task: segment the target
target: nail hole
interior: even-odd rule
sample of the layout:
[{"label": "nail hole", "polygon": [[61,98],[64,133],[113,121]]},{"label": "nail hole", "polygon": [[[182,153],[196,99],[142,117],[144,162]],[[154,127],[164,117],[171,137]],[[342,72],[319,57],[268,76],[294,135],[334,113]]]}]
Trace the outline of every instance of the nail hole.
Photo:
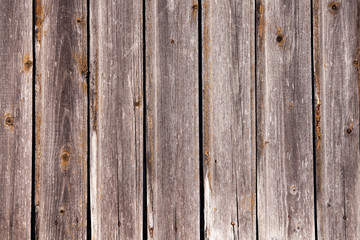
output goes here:
[{"label": "nail hole", "polygon": [[57,219],[56,221],[55,219],[54,224],[57,225],[58,223]]},{"label": "nail hole", "polygon": [[177,226],[174,226],[174,230],[177,231]]},{"label": "nail hole", "polygon": [[118,227],[121,227],[121,222],[119,220],[118,224]]},{"label": "nail hole", "polygon": [[171,44],[174,44],[175,43],[174,39],[172,39],[170,40]]},{"label": "nail hole", "polygon": [[230,223],[232,224],[230,225],[235,226],[235,223],[233,222]]},{"label": "nail hole", "polygon": [[343,219],[346,220],[346,216],[343,216]]},{"label": "nail hole", "polygon": [[358,66],[358,62],[359,61],[355,60],[354,59],[353,64],[356,68]]}]

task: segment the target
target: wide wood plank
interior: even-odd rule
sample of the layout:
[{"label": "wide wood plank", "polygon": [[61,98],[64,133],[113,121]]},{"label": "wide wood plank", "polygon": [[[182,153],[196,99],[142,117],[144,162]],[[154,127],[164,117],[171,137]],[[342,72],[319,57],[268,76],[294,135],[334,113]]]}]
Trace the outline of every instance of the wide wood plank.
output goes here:
[{"label": "wide wood plank", "polygon": [[317,207],[318,235],[319,239],[360,239],[360,167],[359,130],[360,72],[359,68],[360,54],[360,40],[359,36],[360,16],[360,1],[356,0],[344,1],[320,1],[316,0],[313,5],[314,27],[314,65],[316,97],[315,105],[316,139],[316,161],[317,165],[316,172]]},{"label": "wide wood plank", "polygon": [[255,114],[255,69],[254,65],[255,33],[255,16],[254,1],[247,1],[233,0],[227,1],[205,0],[203,4],[203,24],[202,29],[203,37],[203,85],[204,167],[205,217],[205,239],[256,239],[256,138],[255,125],[256,121]]},{"label": "wide wood plank", "polygon": [[146,75],[147,131],[146,147],[147,189],[147,230],[149,239],[198,239],[200,235],[199,164],[199,128],[198,87],[199,83],[198,48],[198,3],[193,0],[176,1],[158,0],[148,0],[146,4]]},{"label": "wide wood plank", "polygon": [[257,124],[258,134],[257,138],[258,154],[257,182],[258,198],[258,225],[259,239],[315,239],[314,205],[313,170],[313,139],[312,106],[311,46],[311,1],[263,0],[257,0]]},{"label": "wide wood plank", "polygon": [[32,172],[32,109],[33,101],[32,97],[33,87],[33,56],[32,33],[32,1],[12,0],[2,0],[0,3],[0,27],[3,33],[1,36],[0,47],[0,109],[1,113],[0,142],[0,233],[1,239],[30,239],[31,225],[31,190],[32,184],[31,180]]},{"label": "wide wood plank", "polygon": [[90,114],[91,118],[90,145],[91,161],[90,165],[91,173],[91,200],[91,215],[92,239],[142,239],[143,203],[143,149],[142,145],[143,131],[143,44],[142,39],[143,33],[142,22],[143,16],[142,1],[124,0],[106,0],[104,1],[91,1],[90,42],[91,62],[90,66],[91,78],[91,88],[90,95],[91,107]]},{"label": "wide wood plank", "polygon": [[87,12],[85,0],[68,0],[64,1],[46,0],[37,0],[36,5],[36,121],[36,187],[35,191],[36,217],[36,237],[42,239],[86,239],[87,231],[87,98],[87,29],[86,24]]}]

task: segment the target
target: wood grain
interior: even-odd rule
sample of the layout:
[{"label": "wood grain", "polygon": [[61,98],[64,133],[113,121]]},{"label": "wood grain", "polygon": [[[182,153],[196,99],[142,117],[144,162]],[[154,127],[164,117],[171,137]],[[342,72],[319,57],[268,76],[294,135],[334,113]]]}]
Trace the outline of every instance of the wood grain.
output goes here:
[{"label": "wood grain", "polygon": [[0,43],[0,106],[1,116],[0,139],[0,229],[1,239],[30,239],[31,225],[31,197],[32,155],[32,109],[33,101],[32,97],[33,75],[32,15],[32,1],[6,0],[2,0],[0,6],[0,26],[3,32]]},{"label": "wood grain", "polygon": [[199,100],[198,87],[199,83],[198,22],[198,2],[191,0],[177,1],[155,0],[146,1],[146,63],[147,137],[146,141],[147,195],[147,230],[149,239],[198,239],[200,235],[199,164]]},{"label": "wood grain", "polygon": [[36,5],[36,120],[36,187],[35,191],[36,217],[36,238],[43,239],[86,239],[87,229],[87,117],[87,34],[86,19],[87,14],[86,1],[80,0],[57,1],[53,0],[37,0]]},{"label": "wood grain", "polygon": [[254,53],[255,45],[255,10],[253,1],[241,1],[235,0],[227,1],[205,0],[202,7],[203,11],[203,42],[203,95],[204,157],[205,227],[205,239],[256,239],[256,138],[255,125],[256,121],[255,114],[255,57]]},{"label": "wood grain", "polygon": [[92,235],[93,239],[142,239],[143,203],[143,88],[143,35],[142,16],[143,10],[142,1],[123,0],[119,1],[113,0],[91,1],[90,42],[91,62],[90,66],[91,76],[91,90],[90,95],[91,107],[90,111],[91,121],[90,139],[91,143],[91,169],[91,215]]},{"label": "wood grain", "polygon": [[281,0],[271,1],[257,1],[257,129],[258,163],[257,174],[259,239],[315,239],[314,206],[313,170],[313,136],[312,113],[311,41],[311,6],[310,1],[289,1]]},{"label": "wood grain", "polygon": [[360,40],[359,36],[360,24],[360,1],[355,0],[347,1],[317,1],[313,4],[314,28],[314,64],[316,99],[315,103],[317,135],[316,153],[317,173],[316,183],[317,197],[318,235],[319,239],[360,239],[360,182],[359,178],[360,172],[359,128],[360,74],[359,68],[360,54]]}]

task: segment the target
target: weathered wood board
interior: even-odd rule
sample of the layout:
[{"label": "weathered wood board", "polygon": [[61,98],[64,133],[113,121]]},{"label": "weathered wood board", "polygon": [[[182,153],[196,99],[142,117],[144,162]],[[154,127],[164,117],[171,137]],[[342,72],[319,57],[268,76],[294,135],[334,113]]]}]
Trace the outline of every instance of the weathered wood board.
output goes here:
[{"label": "weathered wood board", "polygon": [[43,239],[87,239],[87,136],[88,132],[87,117],[87,89],[87,27],[86,23],[87,15],[87,1],[79,0],[56,1],[52,0],[37,0],[36,5],[36,124],[36,173],[35,177],[36,185],[35,191],[36,219],[36,238]]},{"label": "weathered wood board", "polygon": [[31,225],[31,189],[32,183],[31,179],[32,173],[32,112],[33,100],[32,96],[33,71],[32,18],[32,1],[8,0],[2,0],[0,6],[0,27],[3,33],[1,36],[0,47],[0,106],[1,116],[0,139],[0,233],[1,239],[30,239]]},{"label": "weathered wood board", "polygon": [[359,130],[360,72],[359,68],[360,54],[360,40],[359,36],[360,16],[360,0],[324,2],[316,0],[313,5],[314,39],[314,66],[316,97],[315,103],[316,141],[316,174],[318,239],[360,239],[360,169]]},{"label": "weathered wood board", "polygon": [[312,95],[311,52],[311,1],[257,0],[257,7],[257,119],[257,155],[258,224],[259,239],[315,239],[313,168],[313,126]]},{"label": "weathered wood board", "polygon": [[202,38],[202,57],[203,69],[202,73],[203,85],[203,120],[204,161],[205,239],[256,239],[256,168],[255,95],[255,16],[254,1],[240,1],[236,0],[228,1],[204,0],[202,7],[203,15]]},{"label": "weathered wood board", "polygon": [[198,18],[198,2],[191,0],[178,1],[153,0],[145,2],[146,20],[146,115],[147,128],[146,139],[147,195],[147,232],[149,239],[198,239],[200,235],[199,150],[199,79]]},{"label": "weathered wood board", "polygon": [[90,1],[90,20],[90,64],[91,88],[90,95],[91,107],[90,111],[91,121],[90,138],[91,200],[91,231],[93,239],[142,239],[143,205],[143,109],[143,24],[143,10],[142,1],[122,0],[108,0],[104,1]]}]

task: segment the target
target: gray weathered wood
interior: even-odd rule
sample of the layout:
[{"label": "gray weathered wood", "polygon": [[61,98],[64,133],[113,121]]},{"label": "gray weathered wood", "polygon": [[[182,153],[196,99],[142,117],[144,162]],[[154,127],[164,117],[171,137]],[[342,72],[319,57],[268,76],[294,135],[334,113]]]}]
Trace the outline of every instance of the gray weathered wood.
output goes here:
[{"label": "gray weathered wood", "polygon": [[32,107],[33,103],[32,99],[33,67],[32,24],[32,1],[10,0],[2,0],[0,3],[0,27],[2,31],[0,45],[0,109],[1,113],[0,142],[0,239],[30,239],[31,221],[31,191],[32,161]]},{"label": "gray weathered wood", "polygon": [[91,118],[90,143],[91,162],[90,167],[91,173],[90,177],[91,185],[91,215],[92,235],[93,239],[142,239],[143,203],[143,149],[142,145],[143,131],[143,66],[143,52],[142,1],[124,0],[90,1],[90,19],[91,34],[90,46],[91,58],[90,62],[91,82],[90,100],[91,104],[90,114]]},{"label": "gray weathered wood", "polygon": [[204,166],[205,216],[205,239],[256,239],[256,168],[255,95],[254,57],[255,41],[255,21],[254,1],[245,1],[235,0],[227,1],[205,0],[203,4],[203,24],[202,29],[203,37],[203,90]]},{"label": "gray weathered wood", "polygon": [[35,191],[36,217],[36,237],[42,239],[86,239],[87,229],[87,85],[86,79],[87,71],[87,35],[86,18],[87,12],[85,0],[69,0],[65,1],[45,0],[37,0],[36,5],[36,136],[36,187]]},{"label": "gray weathered wood", "polygon": [[318,233],[319,239],[360,239],[360,173],[359,126],[360,74],[359,64],[360,58],[360,40],[359,36],[360,16],[360,1],[356,0],[332,2],[315,0],[313,5],[314,27],[314,65],[316,97],[315,106],[316,137],[317,213]]},{"label": "gray weathered wood", "polygon": [[311,1],[257,0],[257,122],[258,134],[257,138],[258,154],[258,163],[257,174],[259,239],[315,239],[314,207],[313,168],[313,139],[312,106],[311,46]]},{"label": "gray weathered wood", "polygon": [[199,176],[199,128],[198,87],[199,82],[198,49],[198,5],[196,1],[190,0],[179,1],[151,0],[146,2],[146,73],[147,127],[146,153],[147,183],[147,230],[149,239],[197,239],[200,235]]}]

